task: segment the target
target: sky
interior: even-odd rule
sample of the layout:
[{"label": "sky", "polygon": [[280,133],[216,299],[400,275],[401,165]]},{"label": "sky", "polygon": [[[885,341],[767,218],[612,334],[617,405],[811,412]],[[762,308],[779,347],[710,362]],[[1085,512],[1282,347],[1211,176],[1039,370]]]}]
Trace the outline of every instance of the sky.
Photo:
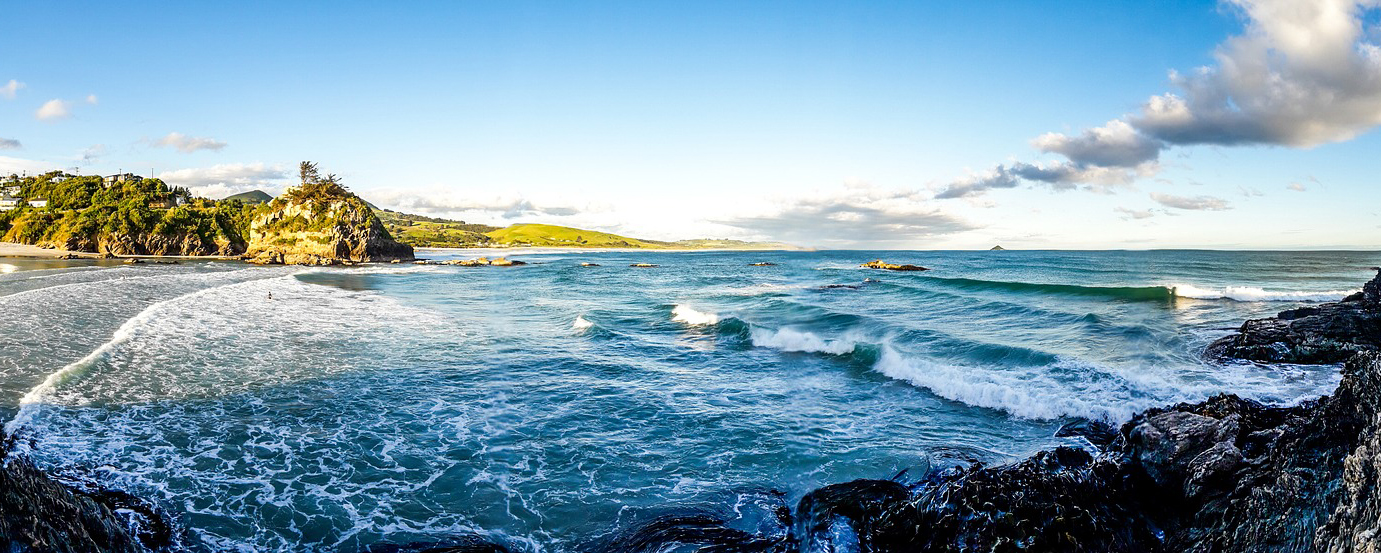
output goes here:
[{"label": "sky", "polygon": [[528,221],[575,226],[655,239],[722,238],[778,240],[818,248],[1054,248],[1379,249],[1381,241],[1381,1],[1302,0],[975,2],[491,2],[379,2],[146,3],[7,2],[0,52],[0,174],[60,170],[85,174],[140,173],[214,197],[255,189],[276,193],[291,185],[297,162],[311,159],[377,206],[500,226]]}]

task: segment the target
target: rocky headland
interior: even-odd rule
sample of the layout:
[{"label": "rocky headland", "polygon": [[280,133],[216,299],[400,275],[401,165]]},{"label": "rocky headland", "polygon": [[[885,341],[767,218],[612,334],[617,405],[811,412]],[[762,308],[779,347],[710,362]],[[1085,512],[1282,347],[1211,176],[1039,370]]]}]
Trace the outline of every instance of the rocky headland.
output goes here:
[{"label": "rocky headland", "polygon": [[394,239],[367,203],[338,184],[334,176],[318,177],[315,165],[304,162],[302,170],[302,183],[259,208],[249,226],[249,242],[244,258],[251,262],[261,264],[333,265],[345,262],[382,262],[414,260],[413,248]]}]

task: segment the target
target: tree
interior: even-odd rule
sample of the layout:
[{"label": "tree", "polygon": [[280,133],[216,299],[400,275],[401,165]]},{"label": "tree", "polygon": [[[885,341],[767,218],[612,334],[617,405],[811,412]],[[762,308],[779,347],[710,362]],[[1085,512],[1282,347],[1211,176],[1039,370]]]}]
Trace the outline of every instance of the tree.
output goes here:
[{"label": "tree", "polygon": [[306,186],[317,183],[320,179],[317,164],[309,161],[302,161],[299,166],[300,177],[302,186]]}]

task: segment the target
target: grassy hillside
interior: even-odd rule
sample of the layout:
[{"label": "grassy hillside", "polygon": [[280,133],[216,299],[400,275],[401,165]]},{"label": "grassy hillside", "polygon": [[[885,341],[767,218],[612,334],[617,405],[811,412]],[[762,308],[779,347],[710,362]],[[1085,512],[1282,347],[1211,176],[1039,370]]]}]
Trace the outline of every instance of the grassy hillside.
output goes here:
[{"label": "grassy hillside", "polygon": [[603,232],[551,225],[539,224],[518,224],[505,228],[485,233],[497,244],[520,246],[565,247],[616,248],[664,248],[671,247],[670,243],[636,239]]},{"label": "grassy hillside", "polygon": [[402,213],[374,207],[376,214],[394,238],[415,247],[465,248],[474,247],[555,247],[612,248],[677,249],[783,249],[788,247],[777,243],[757,243],[720,239],[704,239],[669,242],[632,238],[604,232],[545,224],[516,224],[504,228],[455,220]]},{"label": "grassy hillside", "polygon": [[225,198],[221,201],[237,200],[247,204],[252,204],[265,203],[271,201],[274,197],[260,190],[253,190],[246,192],[232,195]]}]

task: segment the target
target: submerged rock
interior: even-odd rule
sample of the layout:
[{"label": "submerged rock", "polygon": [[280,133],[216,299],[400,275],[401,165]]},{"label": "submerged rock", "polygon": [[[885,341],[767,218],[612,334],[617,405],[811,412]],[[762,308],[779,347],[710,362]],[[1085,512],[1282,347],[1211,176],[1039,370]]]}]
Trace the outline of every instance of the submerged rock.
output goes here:
[{"label": "submerged rock", "polygon": [[1264,362],[1312,364],[1341,362],[1358,352],[1381,348],[1381,273],[1364,286],[1363,291],[1339,302],[1283,311],[1273,318],[1248,320],[1235,333],[1213,342],[1205,351],[1205,357],[1218,361],[1237,359]]},{"label": "submerged rock", "polygon": [[646,263],[634,263],[629,265],[630,267],[637,268],[655,268],[660,266],[656,264]]},{"label": "submerged rock", "polygon": [[861,264],[859,267],[885,270],[900,271],[925,271],[930,269],[916,265],[904,264],[893,264],[884,262],[881,260],[874,261]]}]

